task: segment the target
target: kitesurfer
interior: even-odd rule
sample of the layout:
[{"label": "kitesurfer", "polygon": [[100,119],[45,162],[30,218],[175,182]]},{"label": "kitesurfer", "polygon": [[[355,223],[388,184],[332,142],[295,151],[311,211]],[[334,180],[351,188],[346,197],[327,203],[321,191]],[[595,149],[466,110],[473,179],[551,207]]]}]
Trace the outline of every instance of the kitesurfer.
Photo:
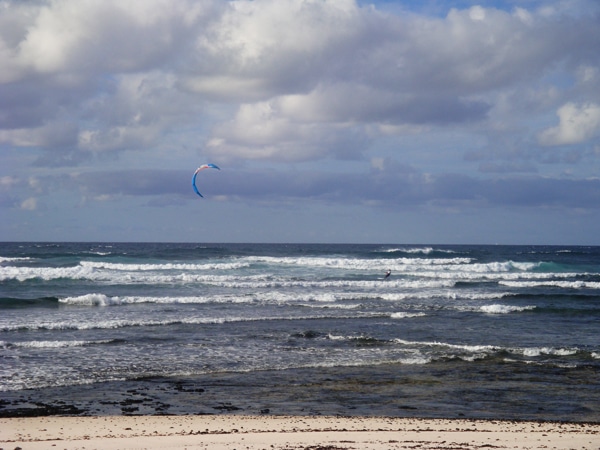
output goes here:
[{"label": "kitesurfer", "polygon": [[383,279],[388,279],[386,278],[390,277],[391,273],[391,270],[387,270],[387,271]]}]

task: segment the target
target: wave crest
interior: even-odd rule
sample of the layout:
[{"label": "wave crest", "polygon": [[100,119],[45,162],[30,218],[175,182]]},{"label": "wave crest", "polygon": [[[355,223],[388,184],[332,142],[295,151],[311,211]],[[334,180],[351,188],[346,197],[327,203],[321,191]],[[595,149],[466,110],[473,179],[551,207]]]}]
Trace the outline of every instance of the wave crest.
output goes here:
[{"label": "wave crest", "polygon": [[487,305],[481,306],[480,310],[488,314],[507,314],[516,312],[520,312],[532,310],[536,309],[536,306],[530,306],[532,305],[524,306],[518,306],[508,305],[495,304],[491,305]]}]

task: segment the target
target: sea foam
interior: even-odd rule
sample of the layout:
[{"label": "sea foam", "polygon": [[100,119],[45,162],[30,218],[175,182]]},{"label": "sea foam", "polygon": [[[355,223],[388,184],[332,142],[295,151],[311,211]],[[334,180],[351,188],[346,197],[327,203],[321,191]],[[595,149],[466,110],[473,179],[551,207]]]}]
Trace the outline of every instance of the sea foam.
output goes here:
[{"label": "sea foam", "polygon": [[527,306],[516,306],[508,305],[495,304],[491,305],[487,305],[481,306],[480,310],[488,314],[507,314],[517,312],[521,312],[526,311],[533,310],[537,307],[531,305]]}]

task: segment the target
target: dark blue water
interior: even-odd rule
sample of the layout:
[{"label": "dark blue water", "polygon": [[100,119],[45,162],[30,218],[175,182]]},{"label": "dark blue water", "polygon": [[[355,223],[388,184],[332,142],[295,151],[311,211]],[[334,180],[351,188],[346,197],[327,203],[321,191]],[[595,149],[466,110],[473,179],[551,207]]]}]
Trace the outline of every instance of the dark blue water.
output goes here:
[{"label": "dark blue water", "polygon": [[[381,245],[38,243],[0,243],[0,398],[5,409],[35,405],[37,399],[76,399],[87,413],[115,412],[99,406],[93,393],[111,394],[142,387],[150,392],[195,392],[218,409],[248,413],[314,413],[527,418],[598,421],[600,415],[600,247]],[[139,413],[208,413],[185,396],[164,395],[157,402],[120,410]],[[393,274],[384,280],[387,269]]]}]

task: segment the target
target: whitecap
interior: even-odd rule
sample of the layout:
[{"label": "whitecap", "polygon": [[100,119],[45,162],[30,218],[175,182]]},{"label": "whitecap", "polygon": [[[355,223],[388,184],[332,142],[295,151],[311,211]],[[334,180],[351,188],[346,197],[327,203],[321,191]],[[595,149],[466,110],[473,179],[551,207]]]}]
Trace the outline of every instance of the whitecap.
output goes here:
[{"label": "whitecap", "polygon": [[516,349],[515,352],[521,353],[525,356],[530,357],[537,357],[543,355],[566,356],[571,356],[576,354],[578,350],[576,349],[562,348],[540,347],[538,348],[530,348]]},{"label": "whitecap", "polygon": [[21,262],[26,261],[30,261],[34,258],[28,257],[4,257],[0,256],[0,264],[7,262],[9,263],[14,262]]},{"label": "whitecap", "polygon": [[[600,289],[600,282],[572,281],[550,280],[540,280],[538,281],[499,281],[499,284],[511,287],[518,288],[547,287],[555,287],[569,289],[580,289],[584,288],[591,289]],[[570,276],[574,276],[576,274],[570,274]]]},{"label": "whitecap", "polygon": [[74,305],[85,306],[106,306],[114,304],[120,304],[118,297],[109,297],[103,294],[93,293],[74,297],[70,297],[59,299],[59,303]]},{"label": "whitecap", "polygon": [[58,348],[79,347],[91,345],[96,345],[107,344],[115,341],[108,338],[108,340],[104,340],[88,341],[84,340],[66,341],[40,341],[18,342],[7,344],[7,346],[10,346],[26,348]]},{"label": "whitecap", "polygon": [[390,318],[395,319],[413,318],[426,316],[426,314],[424,313],[420,313],[400,312],[395,312],[390,315]]},{"label": "whitecap", "polygon": [[98,269],[104,269],[118,271],[136,272],[153,271],[162,271],[177,270],[196,271],[233,270],[249,267],[248,263],[235,262],[233,263],[216,263],[194,264],[171,263],[161,264],[131,264],[119,263],[99,262],[83,261],[79,264],[84,267],[88,267]]},{"label": "whitecap", "polygon": [[520,312],[525,311],[532,310],[536,308],[535,306],[516,306],[508,305],[495,304],[491,305],[485,305],[479,308],[481,311],[490,314],[507,314],[515,312]]}]

